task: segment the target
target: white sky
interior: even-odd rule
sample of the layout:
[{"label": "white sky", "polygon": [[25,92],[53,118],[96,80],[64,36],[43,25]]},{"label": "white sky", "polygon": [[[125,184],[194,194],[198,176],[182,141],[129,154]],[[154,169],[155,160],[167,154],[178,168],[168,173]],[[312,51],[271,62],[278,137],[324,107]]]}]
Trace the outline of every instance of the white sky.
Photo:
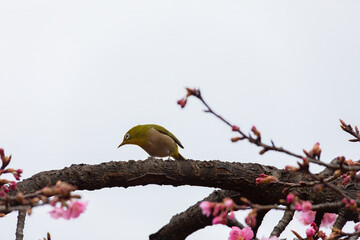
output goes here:
[{"label": "white sky", "polygon": [[[211,106],[229,120],[246,131],[254,124],[262,133],[264,140],[272,139],[278,144],[300,153],[303,148],[310,149],[315,142],[319,141],[323,150],[322,158],[327,161],[339,155],[358,160],[359,145],[347,142],[349,136],[340,130],[338,119],[343,118],[346,122],[360,125],[359,99],[360,29],[359,1],[214,1],[210,0],[96,1],[67,0],[61,1],[4,1],[0,2],[0,145],[13,155],[11,167],[23,169],[25,178],[41,171],[56,169],[80,163],[96,164],[113,160],[145,159],[148,155],[136,146],[117,147],[126,131],[134,125],[144,123],[157,123],[167,128],[177,136],[186,148],[180,152],[187,158],[203,160],[219,159],[225,161],[254,162],[281,167],[297,162],[293,159],[273,152],[259,157],[258,149],[245,142],[233,144],[229,139],[235,135],[221,122],[202,112],[203,107],[192,98],[182,111],[175,102],[185,94],[184,86],[199,87]],[[213,189],[190,187],[151,186],[143,187],[106,189],[93,192],[79,192],[89,204],[87,211],[78,219],[70,221],[50,219],[49,207],[37,208],[27,220],[25,230],[25,239],[41,239],[49,231],[54,239],[145,239],[169,221],[171,217],[209,194]],[[229,228],[216,225],[197,232],[186,239],[227,239]],[[15,231],[16,213],[0,219],[1,239],[13,239]],[[268,235],[276,222],[275,216],[268,216],[268,223],[260,229],[260,235]],[[281,237],[293,237],[288,229]],[[299,222],[294,222],[292,229],[296,229]]]}]

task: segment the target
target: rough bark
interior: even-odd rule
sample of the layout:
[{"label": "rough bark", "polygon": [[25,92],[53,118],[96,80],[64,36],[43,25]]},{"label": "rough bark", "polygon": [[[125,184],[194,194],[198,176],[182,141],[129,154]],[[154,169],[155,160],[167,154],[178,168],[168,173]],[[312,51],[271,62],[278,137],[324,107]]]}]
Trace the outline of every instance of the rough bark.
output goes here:
[{"label": "rough bark", "polygon": [[[59,180],[75,185],[80,190],[94,190],[113,187],[126,187],[153,184],[178,186],[183,185],[202,186],[221,189],[227,191],[220,191],[220,195],[214,198],[219,200],[228,194],[245,197],[254,203],[263,204],[274,204],[285,198],[283,191],[285,186],[277,183],[269,184],[256,184],[255,179],[262,173],[275,176],[281,181],[296,183],[300,181],[309,181],[310,179],[301,173],[281,170],[274,167],[250,163],[234,163],[218,161],[206,161],[190,160],[178,161],[149,158],[145,160],[133,161],[135,160],[102,163],[97,165],[75,164],[60,170],[52,170],[39,173],[18,183],[18,190],[25,194],[34,192],[46,186],[53,185]],[[179,234],[183,234],[187,236],[193,232],[208,225],[211,221],[200,214],[199,209],[196,204],[181,214],[174,216],[170,223],[158,232],[152,235],[153,239],[171,239],[168,234],[164,234],[164,238],[155,236],[170,229],[174,237],[174,230]],[[300,199],[312,200],[313,204],[339,201],[342,198],[326,187],[323,192],[315,192],[312,187],[302,188],[294,188],[299,194]],[[349,196],[354,198],[358,188],[358,184],[350,184],[344,191]],[[352,220],[357,221],[357,215],[347,212],[345,217],[347,221]],[[329,207],[325,212],[337,212],[339,209]],[[179,225],[179,221],[184,224]]]}]

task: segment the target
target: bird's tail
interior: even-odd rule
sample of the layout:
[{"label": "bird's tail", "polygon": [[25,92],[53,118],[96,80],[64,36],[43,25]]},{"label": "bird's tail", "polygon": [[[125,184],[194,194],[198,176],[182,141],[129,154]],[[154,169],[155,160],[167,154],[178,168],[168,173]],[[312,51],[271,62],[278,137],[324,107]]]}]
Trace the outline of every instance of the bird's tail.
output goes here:
[{"label": "bird's tail", "polygon": [[177,160],[187,160],[179,153],[178,152],[175,156],[175,153],[172,157]]}]

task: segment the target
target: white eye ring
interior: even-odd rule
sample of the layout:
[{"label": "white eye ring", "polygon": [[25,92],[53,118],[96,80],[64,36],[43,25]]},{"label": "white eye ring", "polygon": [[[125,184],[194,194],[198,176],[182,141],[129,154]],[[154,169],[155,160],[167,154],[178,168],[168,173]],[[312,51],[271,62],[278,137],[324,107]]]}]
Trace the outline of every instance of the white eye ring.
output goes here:
[{"label": "white eye ring", "polygon": [[130,134],[128,133],[125,135],[125,139],[128,140],[130,138]]}]

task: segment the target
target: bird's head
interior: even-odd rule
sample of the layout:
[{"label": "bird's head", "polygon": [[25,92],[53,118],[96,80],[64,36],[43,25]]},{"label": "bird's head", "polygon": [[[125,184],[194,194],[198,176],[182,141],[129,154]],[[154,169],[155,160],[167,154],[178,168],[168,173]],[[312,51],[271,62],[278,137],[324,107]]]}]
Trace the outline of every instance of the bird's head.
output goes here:
[{"label": "bird's head", "polygon": [[144,128],[144,125],[137,125],[129,130],[124,136],[122,143],[118,146],[118,148],[124,145],[128,144],[132,144],[137,145],[141,147],[146,143],[146,128]]}]

